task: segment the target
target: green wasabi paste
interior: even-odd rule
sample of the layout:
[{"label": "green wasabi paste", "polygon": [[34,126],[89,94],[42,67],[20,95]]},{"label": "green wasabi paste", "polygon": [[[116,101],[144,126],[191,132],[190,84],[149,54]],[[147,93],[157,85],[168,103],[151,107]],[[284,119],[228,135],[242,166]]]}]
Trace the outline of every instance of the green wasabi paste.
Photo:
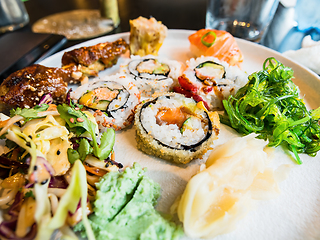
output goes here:
[{"label": "green wasabi paste", "polygon": [[[115,172],[111,172],[105,175],[96,185],[98,190],[94,204],[94,214],[89,216],[89,220],[97,240],[115,239],[128,240],[139,239],[144,240],[163,239],[179,239],[183,234],[182,228],[165,219],[156,211],[154,207],[160,194],[160,188],[159,184],[155,182],[148,177],[144,175],[144,171],[138,163],[134,163],[133,168],[126,168],[123,173]],[[86,237],[83,225],[80,223],[74,227],[74,231],[80,231],[82,237]]]}]

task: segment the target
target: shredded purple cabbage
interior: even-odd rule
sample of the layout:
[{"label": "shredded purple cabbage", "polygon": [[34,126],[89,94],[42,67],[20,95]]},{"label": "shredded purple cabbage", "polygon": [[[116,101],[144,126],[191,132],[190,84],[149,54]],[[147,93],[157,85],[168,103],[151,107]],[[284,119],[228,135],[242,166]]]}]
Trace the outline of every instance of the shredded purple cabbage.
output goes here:
[{"label": "shredded purple cabbage", "polygon": [[0,155],[0,164],[10,167],[18,167],[23,169],[27,169],[29,168],[28,164],[23,163],[18,161],[12,160],[8,158],[4,155]]},{"label": "shredded purple cabbage", "polygon": [[70,97],[72,90],[73,89],[69,89],[66,96],[66,105],[67,103],[70,107],[72,101],[71,96]]},{"label": "shredded purple cabbage", "polygon": [[52,95],[49,93],[44,95],[43,95],[38,105],[47,104],[51,104],[53,101]]},{"label": "shredded purple cabbage", "polygon": [[37,228],[36,224],[33,224],[30,230],[26,236],[22,237],[20,237],[16,236],[15,231],[19,214],[23,200],[23,194],[20,192],[18,192],[15,197],[14,203],[11,206],[8,211],[8,215],[11,217],[8,220],[1,222],[0,227],[0,239],[19,240],[31,240],[35,238],[37,232]]},{"label": "shredded purple cabbage", "polygon": [[[36,163],[36,165],[40,163],[42,163],[50,175],[52,176],[56,173],[55,172],[51,164],[44,158],[40,156],[37,156]],[[29,164],[30,164],[31,159],[30,157],[26,159],[26,163]]]},{"label": "shredded purple cabbage", "polygon": [[51,178],[49,184],[49,188],[59,188],[66,189],[68,187],[68,183],[63,176],[54,176],[52,177]]}]

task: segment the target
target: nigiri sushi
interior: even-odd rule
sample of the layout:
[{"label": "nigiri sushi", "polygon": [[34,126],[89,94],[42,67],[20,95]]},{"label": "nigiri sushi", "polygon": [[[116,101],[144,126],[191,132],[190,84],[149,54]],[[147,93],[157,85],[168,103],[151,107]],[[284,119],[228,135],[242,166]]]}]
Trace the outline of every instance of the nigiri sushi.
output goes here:
[{"label": "nigiri sushi", "polygon": [[190,48],[191,52],[197,56],[195,57],[206,56],[215,57],[222,61],[227,62],[231,66],[236,66],[240,67],[240,66],[243,61],[243,57],[241,51],[238,46],[236,42],[234,37],[229,33],[225,31],[212,29],[202,29],[189,36]]}]

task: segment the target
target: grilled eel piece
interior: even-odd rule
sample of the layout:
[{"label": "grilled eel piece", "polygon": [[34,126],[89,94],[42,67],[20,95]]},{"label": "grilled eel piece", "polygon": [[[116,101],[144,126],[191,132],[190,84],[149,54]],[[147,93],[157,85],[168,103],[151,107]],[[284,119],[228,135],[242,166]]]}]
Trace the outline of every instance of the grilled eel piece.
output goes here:
[{"label": "grilled eel piece", "polygon": [[68,69],[46,67],[41,65],[36,64],[17,71],[8,76],[3,82],[0,86],[0,102],[1,104],[24,108],[30,108],[38,104],[43,96],[50,93],[53,99],[58,102],[60,101],[64,101],[66,97],[68,91],[67,87],[67,83],[74,79],[72,76],[73,72]]},{"label": "grilled eel piece", "polygon": [[62,64],[63,68],[69,68],[75,65],[79,71],[81,71],[84,76],[98,76],[99,71],[109,68],[116,64],[120,55],[126,53],[129,48],[128,44],[121,38],[113,42],[100,43],[96,45],[87,47],[78,48],[68,52],[65,52],[62,58]]}]

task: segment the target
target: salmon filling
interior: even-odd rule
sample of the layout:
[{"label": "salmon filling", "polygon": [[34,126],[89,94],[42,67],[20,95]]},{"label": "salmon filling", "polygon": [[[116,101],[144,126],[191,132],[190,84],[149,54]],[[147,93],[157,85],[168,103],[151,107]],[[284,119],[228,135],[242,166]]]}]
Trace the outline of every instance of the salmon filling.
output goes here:
[{"label": "salmon filling", "polygon": [[183,124],[190,115],[186,111],[187,109],[183,107],[179,107],[181,108],[163,108],[159,110],[156,116],[156,123],[161,126],[161,125],[166,124],[166,125],[173,124],[177,125],[179,128],[180,129],[181,128]]}]

